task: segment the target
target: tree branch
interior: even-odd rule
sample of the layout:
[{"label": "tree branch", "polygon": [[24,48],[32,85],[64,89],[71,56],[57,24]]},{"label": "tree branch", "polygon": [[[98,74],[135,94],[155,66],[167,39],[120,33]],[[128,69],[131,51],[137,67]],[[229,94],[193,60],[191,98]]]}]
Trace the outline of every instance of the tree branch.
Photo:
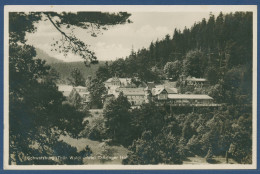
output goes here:
[{"label": "tree branch", "polygon": [[[91,63],[96,61],[97,58],[96,57],[93,52],[88,49],[88,45],[81,41],[73,35],[74,36],[70,36],[68,35],[60,29],[60,27],[55,23],[47,12],[44,13],[52,24],[64,37],[62,40],[63,40],[63,42],[68,42],[68,46],[65,46],[64,43],[62,43],[63,49],[63,51],[68,52],[68,50],[70,50],[75,54],[79,54],[85,61],[89,60]],[[92,29],[93,31],[93,28]]]},{"label": "tree branch", "polygon": [[71,38],[67,35],[66,34],[66,33],[61,30],[54,22],[51,18],[48,13],[44,13],[47,17],[49,20],[58,31],[68,39],[71,41]]}]

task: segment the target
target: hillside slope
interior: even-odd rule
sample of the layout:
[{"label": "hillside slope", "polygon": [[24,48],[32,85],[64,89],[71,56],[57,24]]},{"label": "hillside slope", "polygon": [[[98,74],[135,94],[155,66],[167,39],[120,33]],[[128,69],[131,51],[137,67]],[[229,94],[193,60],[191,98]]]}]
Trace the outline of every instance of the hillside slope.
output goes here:
[{"label": "hillside slope", "polygon": [[49,55],[43,50],[39,49],[41,48],[36,48],[36,52],[37,54],[36,58],[38,58],[46,61],[46,64],[50,65],[53,68],[59,73],[60,77],[61,80],[65,80],[65,82],[67,78],[70,77],[70,73],[73,69],[78,68],[81,72],[82,73],[84,78],[86,79],[89,76],[94,76],[96,71],[97,71],[98,67],[105,64],[105,62],[101,61],[97,64],[89,66],[91,67],[86,67],[83,62],[65,62]]},{"label": "hillside slope", "polygon": [[85,79],[89,76],[94,76],[99,66],[104,65],[104,62],[100,62],[97,64],[89,66],[91,67],[86,67],[84,63],[82,62],[61,62],[57,63],[53,63],[49,65],[54,68],[60,75],[61,80],[62,79],[66,79],[71,76],[70,75],[70,74],[73,69],[78,68],[81,72],[83,76]]},{"label": "hillside slope", "polygon": [[60,63],[63,62],[63,61],[49,55],[44,51],[43,50],[39,48],[35,48],[36,52],[36,58],[35,56],[36,60],[38,58],[46,61],[46,64]]}]

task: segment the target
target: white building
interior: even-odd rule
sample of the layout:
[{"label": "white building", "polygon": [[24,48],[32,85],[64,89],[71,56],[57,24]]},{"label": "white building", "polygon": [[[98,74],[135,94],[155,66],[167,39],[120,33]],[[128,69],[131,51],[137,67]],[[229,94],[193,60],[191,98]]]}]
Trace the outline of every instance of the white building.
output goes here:
[{"label": "white building", "polygon": [[109,95],[111,94],[116,95],[116,91],[115,90],[120,87],[127,87],[131,85],[132,84],[131,82],[131,78],[123,78],[114,77],[110,78],[106,81],[104,83]]},{"label": "white building", "polygon": [[73,88],[73,86],[69,85],[59,84],[58,86],[57,84],[58,90],[58,91],[62,92],[65,97],[68,97]]},{"label": "white building", "polygon": [[121,91],[125,97],[126,96],[131,105],[134,106],[142,105],[143,103],[147,103],[147,97],[148,97],[146,92],[145,89],[146,88],[118,88],[116,89],[116,93],[115,97],[117,98]]},{"label": "white building", "polygon": [[70,93],[74,90],[81,96],[83,104],[84,103],[90,102],[89,101],[89,96],[90,94],[86,87],[80,86],[74,87],[70,85],[65,85],[61,84],[63,85],[57,85],[58,87],[58,91],[62,92],[65,97],[69,97]]}]

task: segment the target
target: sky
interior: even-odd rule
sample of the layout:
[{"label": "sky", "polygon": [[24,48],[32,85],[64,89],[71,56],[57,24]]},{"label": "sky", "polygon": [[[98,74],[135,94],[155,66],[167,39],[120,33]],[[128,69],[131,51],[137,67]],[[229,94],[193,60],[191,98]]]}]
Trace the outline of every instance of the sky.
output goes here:
[{"label": "sky", "polygon": [[[130,54],[132,48],[136,51],[142,48],[149,48],[150,42],[163,39],[168,34],[172,37],[175,28],[183,30],[185,26],[189,29],[196,22],[200,21],[204,18],[209,19],[209,12],[137,12],[133,12],[130,18],[133,23],[109,27],[108,30],[104,31],[96,37],[91,37],[90,34],[83,29],[77,29],[74,31],[75,35],[90,46],[91,50],[95,52],[98,60],[104,61],[115,60],[119,58],[124,58]],[[51,56],[67,62],[80,61],[84,61],[79,56],[69,53],[66,57],[61,53],[51,51],[53,47],[51,45],[53,41],[61,38],[61,35],[47,19],[46,21],[42,21],[36,24],[38,30],[34,33],[29,33],[26,35],[28,40],[27,43],[41,49]],[[216,16],[219,13],[213,14]],[[67,33],[69,30],[65,30]]]}]

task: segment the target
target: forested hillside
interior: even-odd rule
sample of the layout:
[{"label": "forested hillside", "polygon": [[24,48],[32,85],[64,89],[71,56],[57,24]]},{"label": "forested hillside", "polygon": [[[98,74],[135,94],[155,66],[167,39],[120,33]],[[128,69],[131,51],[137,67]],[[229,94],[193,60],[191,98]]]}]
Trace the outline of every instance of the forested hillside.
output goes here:
[{"label": "forested hillside", "polygon": [[87,68],[83,62],[68,62],[54,63],[49,65],[56,70],[59,74],[60,75],[60,79],[64,81],[65,80],[70,77],[71,72],[76,68],[79,69],[82,74],[85,80],[86,78],[87,80],[88,76],[94,76],[99,66],[101,66],[105,64],[106,63],[101,61],[97,64],[95,64],[88,67]]},{"label": "forested hillside", "polygon": [[[252,158],[252,37],[252,13],[246,12],[238,12],[226,14],[220,13],[217,17],[211,14],[208,20],[202,19],[202,21],[194,24],[191,28],[186,28],[182,31],[175,29],[172,38],[169,34],[163,39],[150,44],[149,48],[144,48],[135,52],[133,49],[129,56],[115,61],[109,65],[101,66],[95,74],[101,82],[115,75],[122,77],[138,77],[144,82],[152,81],[159,82],[164,79],[169,78],[177,82],[177,86],[183,91],[184,88],[179,80],[180,75],[206,78],[209,82],[205,92],[217,102],[222,104],[220,108],[197,108],[196,110],[188,108],[175,108],[159,107],[154,103],[144,104],[138,109],[130,109],[130,104],[122,94],[118,98],[105,102],[104,109],[105,127],[97,127],[90,135],[96,134],[95,139],[111,138],[112,142],[121,144],[129,148],[128,158],[124,160],[122,164],[182,164],[187,158],[199,156],[205,158],[208,163],[216,164],[218,163],[214,158],[219,156],[226,157],[227,163],[229,157],[240,163],[252,164]],[[191,91],[196,94],[199,91]]]},{"label": "forested hillside", "polygon": [[99,61],[99,63],[98,64],[94,64],[90,66],[86,67],[83,61],[77,62],[65,62],[49,55],[44,51],[38,48],[36,48],[36,57],[34,58],[44,60],[46,61],[46,64],[51,66],[51,68],[55,69],[59,75],[59,79],[60,83],[67,83],[67,79],[71,77],[70,76],[71,72],[75,69],[78,69],[82,74],[84,79],[86,79],[90,76],[94,76],[96,71],[97,71],[98,67],[103,65],[106,63],[103,61]]},{"label": "forested hillside", "polygon": [[35,48],[36,54],[35,59],[41,59],[46,61],[46,64],[60,63],[63,62],[63,61],[56,58],[47,54],[45,51],[39,48]]},{"label": "forested hillside", "polygon": [[250,103],[251,99],[252,79],[252,12],[237,12],[226,14],[220,13],[217,17],[211,14],[208,20],[203,19],[199,22],[194,24],[191,28],[186,28],[182,31],[175,29],[172,36],[168,35],[162,40],[158,40],[150,44],[149,48],[144,48],[136,52],[132,50],[132,53],[128,57],[116,60],[109,66],[104,66],[99,68],[97,75],[103,80],[116,74],[122,77],[130,77],[137,76],[144,81],[153,81],[157,82],[161,79],[167,78],[172,78],[176,81],[181,74],[188,76],[201,77],[207,78],[210,81],[212,89],[208,92],[220,102],[245,102]]}]

